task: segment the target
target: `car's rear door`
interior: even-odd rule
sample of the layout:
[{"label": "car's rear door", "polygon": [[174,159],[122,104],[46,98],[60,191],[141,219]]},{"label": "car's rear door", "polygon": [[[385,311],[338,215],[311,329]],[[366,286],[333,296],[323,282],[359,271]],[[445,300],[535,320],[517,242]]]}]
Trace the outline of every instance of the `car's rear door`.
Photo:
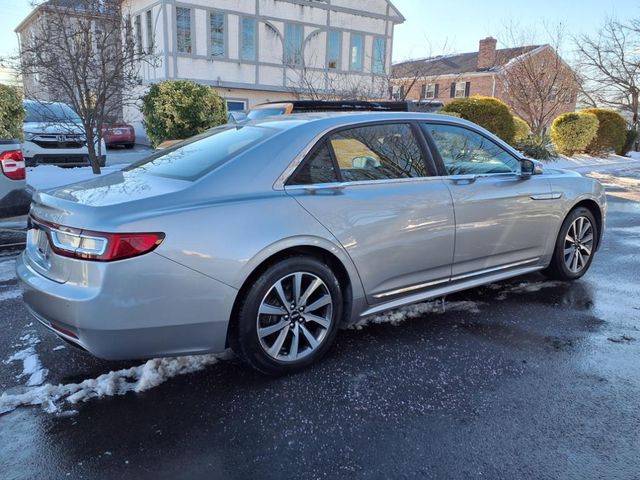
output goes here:
[{"label": "car's rear door", "polygon": [[452,273],[453,280],[465,277],[544,262],[545,254],[549,252],[550,242],[554,242],[552,226],[558,224],[548,203],[552,198],[549,180],[543,175],[524,176],[520,174],[520,160],[484,133],[463,125],[422,122],[422,126],[434,151],[434,157],[452,194],[456,219],[455,252]]},{"label": "car's rear door", "polygon": [[331,232],[348,252],[357,268],[370,303],[378,303],[409,292],[418,292],[431,286],[449,281],[453,256],[454,234],[454,217],[451,196],[443,179],[438,177],[417,124],[399,122],[395,123],[372,124],[336,131],[326,136],[312,150],[287,183],[286,191]]}]

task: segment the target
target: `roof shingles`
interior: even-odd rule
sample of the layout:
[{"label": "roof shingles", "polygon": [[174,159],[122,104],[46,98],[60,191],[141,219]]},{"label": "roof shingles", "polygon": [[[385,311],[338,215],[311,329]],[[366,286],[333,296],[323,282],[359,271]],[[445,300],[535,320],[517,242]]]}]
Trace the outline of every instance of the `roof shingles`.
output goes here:
[{"label": "roof shingles", "polygon": [[471,73],[487,71],[494,71],[505,65],[510,61],[517,57],[540,47],[539,45],[530,45],[521,47],[501,49],[496,50],[496,61],[493,67],[488,69],[478,69],[477,65],[478,61],[478,51],[453,55],[432,57],[427,59],[411,60],[395,64],[393,67],[392,73],[394,78],[403,78],[419,76],[426,76],[459,75],[467,73]]}]

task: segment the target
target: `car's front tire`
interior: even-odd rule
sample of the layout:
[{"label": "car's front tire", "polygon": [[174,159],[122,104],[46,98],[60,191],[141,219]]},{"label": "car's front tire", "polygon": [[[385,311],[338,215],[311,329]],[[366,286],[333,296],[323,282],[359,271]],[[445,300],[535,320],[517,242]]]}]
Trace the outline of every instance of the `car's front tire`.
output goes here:
[{"label": "car's front tire", "polygon": [[555,245],[552,259],[548,268],[542,273],[551,278],[561,280],[575,280],[583,276],[588,270],[593,260],[599,237],[598,227],[594,216],[588,208],[579,207],[572,210],[565,219],[562,225]]},{"label": "car's front tire", "polygon": [[277,375],[292,373],[305,368],[317,361],[328,351],[335,337],[342,314],[343,297],[338,280],[328,265],[312,257],[292,256],[269,267],[259,275],[240,301],[235,324],[230,337],[231,347],[240,358],[254,368],[266,374]]}]

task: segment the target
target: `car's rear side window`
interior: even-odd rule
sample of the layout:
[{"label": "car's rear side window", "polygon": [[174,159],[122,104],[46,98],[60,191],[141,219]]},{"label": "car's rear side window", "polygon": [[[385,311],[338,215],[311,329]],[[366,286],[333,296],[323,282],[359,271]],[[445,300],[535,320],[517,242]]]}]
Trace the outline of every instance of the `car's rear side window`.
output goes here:
[{"label": "car's rear side window", "polygon": [[127,171],[142,171],[150,174],[184,180],[194,181],[228,160],[263,141],[274,134],[276,130],[253,126],[226,126],[213,129],[141,161],[124,170]]},{"label": "car's rear side window", "polygon": [[289,181],[288,185],[303,185],[327,183],[339,182],[338,174],[335,168],[327,142],[323,140],[311,153]]},{"label": "car's rear side window", "polygon": [[345,181],[377,180],[428,176],[421,148],[412,131],[410,124],[399,123],[397,124],[387,124],[371,125],[339,131],[329,137],[329,142],[334,152],[336,160],[342,176]]}]

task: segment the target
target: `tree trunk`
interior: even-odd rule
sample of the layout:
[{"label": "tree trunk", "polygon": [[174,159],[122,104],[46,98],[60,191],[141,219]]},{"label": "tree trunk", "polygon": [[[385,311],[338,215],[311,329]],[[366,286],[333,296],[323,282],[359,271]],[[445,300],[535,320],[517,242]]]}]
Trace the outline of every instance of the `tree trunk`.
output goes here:
[{"label": "tree trunk", "polygon": [[92,129],[85,128],[89,160],[93,173],[97,175],[101,173],[100,163],[100,159],[102,154],[101,149],[101,142],[98,143],[96,152],[96,140],[97,138],[94,134]]}]

